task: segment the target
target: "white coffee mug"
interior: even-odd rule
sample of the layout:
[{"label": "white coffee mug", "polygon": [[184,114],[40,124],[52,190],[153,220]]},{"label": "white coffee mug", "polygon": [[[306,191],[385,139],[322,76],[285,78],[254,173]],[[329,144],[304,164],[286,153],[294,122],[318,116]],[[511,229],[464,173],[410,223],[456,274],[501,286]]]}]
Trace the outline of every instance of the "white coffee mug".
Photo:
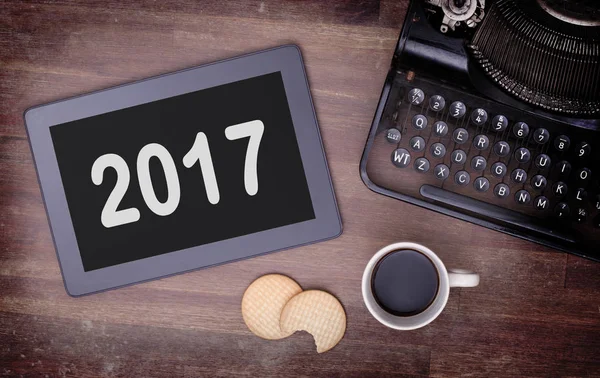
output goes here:
[{"label": "white coffee mug", "polygon": [[[371,314],[380,322],[388,327],[399,330],[413,330],[424,326],[435,320],[445,307],[449,296],[450,287],[476,287],[479,283],[479,274],[470,271],[459,269],[447,269],[443,263],[437,255],[429,249],[422,245],[410,242],[399,242],[385,247],[378,251],[371,259],[368,263],[364,271],[362,281],[362,292],[364,301]],[[374,297],[372,290],[372,277],[374,269],[379,261],[384,257],[390,253],[399,250],[413,250],[421,253],[430,259],[438,273],[439,280],[437,294],[432,303],[423,311],[415,315],[409,316],[396,316],[384,310],[377,302]]]}]

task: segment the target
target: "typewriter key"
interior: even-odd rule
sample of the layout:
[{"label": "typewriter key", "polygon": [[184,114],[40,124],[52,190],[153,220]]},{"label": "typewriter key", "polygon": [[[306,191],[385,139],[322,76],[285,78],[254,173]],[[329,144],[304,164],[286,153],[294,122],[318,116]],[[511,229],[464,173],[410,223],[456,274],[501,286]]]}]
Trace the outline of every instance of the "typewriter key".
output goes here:
[{"label": "typewriter key", "polygon": [[484,177],[478,177],[474,182],[474,188],[479,192],[485,192],[489,189],[490,183],[489,185],[489,180]]},{"label": "typewriter key", "polygon": [[534,135],[534,140],[539,144],[545,144],[549,139],[550,135],[548,131],[544,128],[539,128],[535,130]]},{"label": "typewriter key", "polygon": [[529,126],[524,122],[517,122],[513,127],[513,134],[518,138],[525,138],[528,136],[529,132]]},{"label": "typewriter key", "polygon": [[506,117],[502,115],[498,115],[493,118],[492,123],[492,127],[495,131],[500,132],[504,131],[507,127],[508,125],[508,121]]},{"label": "typewriter key", "polygon": [[433,124],[434,133],[435,135],[439,137],[443,137],[447,134],[448,130],[448,128],[447,124],[443,121],[438,121]]},{"label": "typewriter key", "polygon": [[404,168],[410,164],[411,158],[410,154],[406,149],[402,148],[397,148],[392,154],[392,161],[395,166],[400,168]]},{"label": "typewriter key", "polygon": [[461,186],[464,186],[469,184],[470,180],[470,174],[467,172],[463,170],[456,172],[454,179],[455,183]]},{"label": "typewriter key", "polygon": [[507,167],[504,163],[500,162],[497,162],[492,165],[491,170],[492,175],[497,178],[501,178],[505,176],[507,172]]},{"label": "typewriter key", "polygon": [[516,160],[520,163],[527,163],[530,159],[531,155],[530,151],[526,148],[520,148],[515,151],[515,156]]},{"label": "typewriter key", "polygon": [[411,104],[415,105],[419,105],[423,102],[425,97],[424,93],[421,89],[417,88],[415,88],[408,92],[408,99]]},{"label": "typewriter key", "polygon": [[557,181],[552,187],[552,189],[555,196],[559,197],[563,197],[567,194],[568,190],[568,188],[567,184],[561,181]]},{"label": "typewriter key", "polygon": [[511,179],[516,183],[523,183],[526,181],[527,177],[527,173],[522,169],[518,169],[520,168],[513,170],[513,172],[511,174]]},{"label": "typewriter key", "polygon": [[424,173],[428,171],[430,169],[430,165],[429,161],[425,158],[421,157],[421,158],[416,159],[414,165],[415,170],[420,173]]},{"label": "typewriter key", "polygon": [[427,118],[423,115],[422,114],[418,114],[413,117],[412,122],[413,127],[418,130],[422,130],[427,127],[428,122]]},{"label": "typewriter key", "polygon": [[555,148],[559,151],[563,152],[567,151],[570,145],[570,138],[565,135],[561,135],[555,139],[554,144]]},{"label": "typewriter key", "polygon": [[544,176],[540,175],[536,175],[532,178],[531,182],[531,186],[536,190],[541,191],[545,188],[547,184],[547,180]]},{"label": "typewriter key", "polygon": [[400,131],[394,128],[391,128],[387,130],[386,136],[386,140],[391,143],[395,143],[393,144],[400,142],[401,138],[401,134]]},{"label": "typewriter key", "polygon": [[551,162],[551,160],[549,156],[545,154],[541,154],[536,157],[535,162],[536,166],[540,169],[544,169],[550,166]]},{"label": "typewriter key", "polygon": [[586,197],[588,196],[587,191],[583,188],[578,188],[575,195],[575,199],[579,201],[583,201],[588,198]]},{"label": "typewriter key", "polygon": [[506,198],[510,193],[510,189],[507,185],[503,183],[500,183],[496,185],[494,189],[494,193],[497,197],[502,198]]},{"label": "typewriter key", "polygon": [[445,106],[445,99],[441,96],[439,95],[435,95],[430,98],[429,105],[430,109],[437,112],[443,110]]},{"label": "typewriter key", "polygon": [[510,152],[510,145],[506,142],[504,141],[500,141],[495,144],[493,149],[496,155],[497,155],[501,157],[507,157]]},{"label": "typewriter key", "polygon": [[557,217],[563,219],[568,217],[570,213],[570,208],[568,204],[564,202],[559,202],[555,207],[554,211]]},{"label": "typewriter key", "polygon": [[454,101],[450,106],[450,115],[454,118],[459,119],[457,118],[462,118],[466,112],[466,108],[465,104],[459,101]]},{"label": "typewriter key", "polygon": [[586,142],[581,142],[581,143],[577,145],[577,153],[578,157],[583,158],[588,156],[591,152],[591,146]]},{"label": "typewriter key", "polygon": [[531,196],[529,192],[525,190],[519,190],[515,195],[515,199],[519,204],[523,204],[524,205],[530,203],[531,200]]},{"label": "typewriter key", "polygon": [[486,111],[484,109],[478,108],[473,111],[471,115],[471,121],[477,126],[482,126],[487,121],[488,115]]},{"label": "typewriter key", "polygon": [[424,139],[423,138],[419,136],[414,136],[409,142],[410,146],[412,150],[419,152],[423,150],[424,150],[426,144]]},{"label": "typewriter key", "polygon": [[544,210],[548,208],[549,206],[549,200],[544,196],[537,196],[534,202],[536,210]]},{"label": "typewriter key", "polygon": [[587,217],[587,210],[584,208],[578,208],[576,213],[575,216],[575,221],[578,223],[584,223]]}]

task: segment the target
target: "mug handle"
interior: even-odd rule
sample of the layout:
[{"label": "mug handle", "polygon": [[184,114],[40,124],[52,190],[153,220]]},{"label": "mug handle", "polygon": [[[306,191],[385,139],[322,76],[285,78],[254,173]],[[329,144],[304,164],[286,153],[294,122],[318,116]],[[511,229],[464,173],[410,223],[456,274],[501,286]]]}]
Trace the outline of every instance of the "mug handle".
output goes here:
[{"label": "mug handle", "polygon": [[448,269],[449,287],[475,287],[479,285],[480,279],[479,274],[468,270],[460,269]]}]

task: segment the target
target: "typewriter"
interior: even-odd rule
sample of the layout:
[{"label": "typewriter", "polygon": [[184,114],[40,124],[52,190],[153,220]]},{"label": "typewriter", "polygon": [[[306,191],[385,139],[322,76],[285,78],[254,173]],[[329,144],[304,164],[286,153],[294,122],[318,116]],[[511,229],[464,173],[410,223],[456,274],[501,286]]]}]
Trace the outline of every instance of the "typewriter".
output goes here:
[{"label": "typewriter", "polygon": [[412,0],[410,4],[366,144],[360,165],[362,181],[373,191],[458,218],[593,260],[600,261],[600,2],[596,0]]}]

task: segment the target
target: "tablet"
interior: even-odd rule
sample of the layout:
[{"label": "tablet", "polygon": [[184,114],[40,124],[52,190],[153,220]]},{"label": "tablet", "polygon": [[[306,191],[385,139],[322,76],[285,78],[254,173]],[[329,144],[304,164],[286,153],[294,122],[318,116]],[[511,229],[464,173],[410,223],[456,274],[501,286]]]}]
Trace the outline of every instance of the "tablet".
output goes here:
[{"label": "tablet", "polygon": [[341,233],[342,227],[300,52],[297,46],[284,46],[152,78],[28,109],[25,113],[25,122],[50,225],[67,293],[77,296],[336,237]]}]

